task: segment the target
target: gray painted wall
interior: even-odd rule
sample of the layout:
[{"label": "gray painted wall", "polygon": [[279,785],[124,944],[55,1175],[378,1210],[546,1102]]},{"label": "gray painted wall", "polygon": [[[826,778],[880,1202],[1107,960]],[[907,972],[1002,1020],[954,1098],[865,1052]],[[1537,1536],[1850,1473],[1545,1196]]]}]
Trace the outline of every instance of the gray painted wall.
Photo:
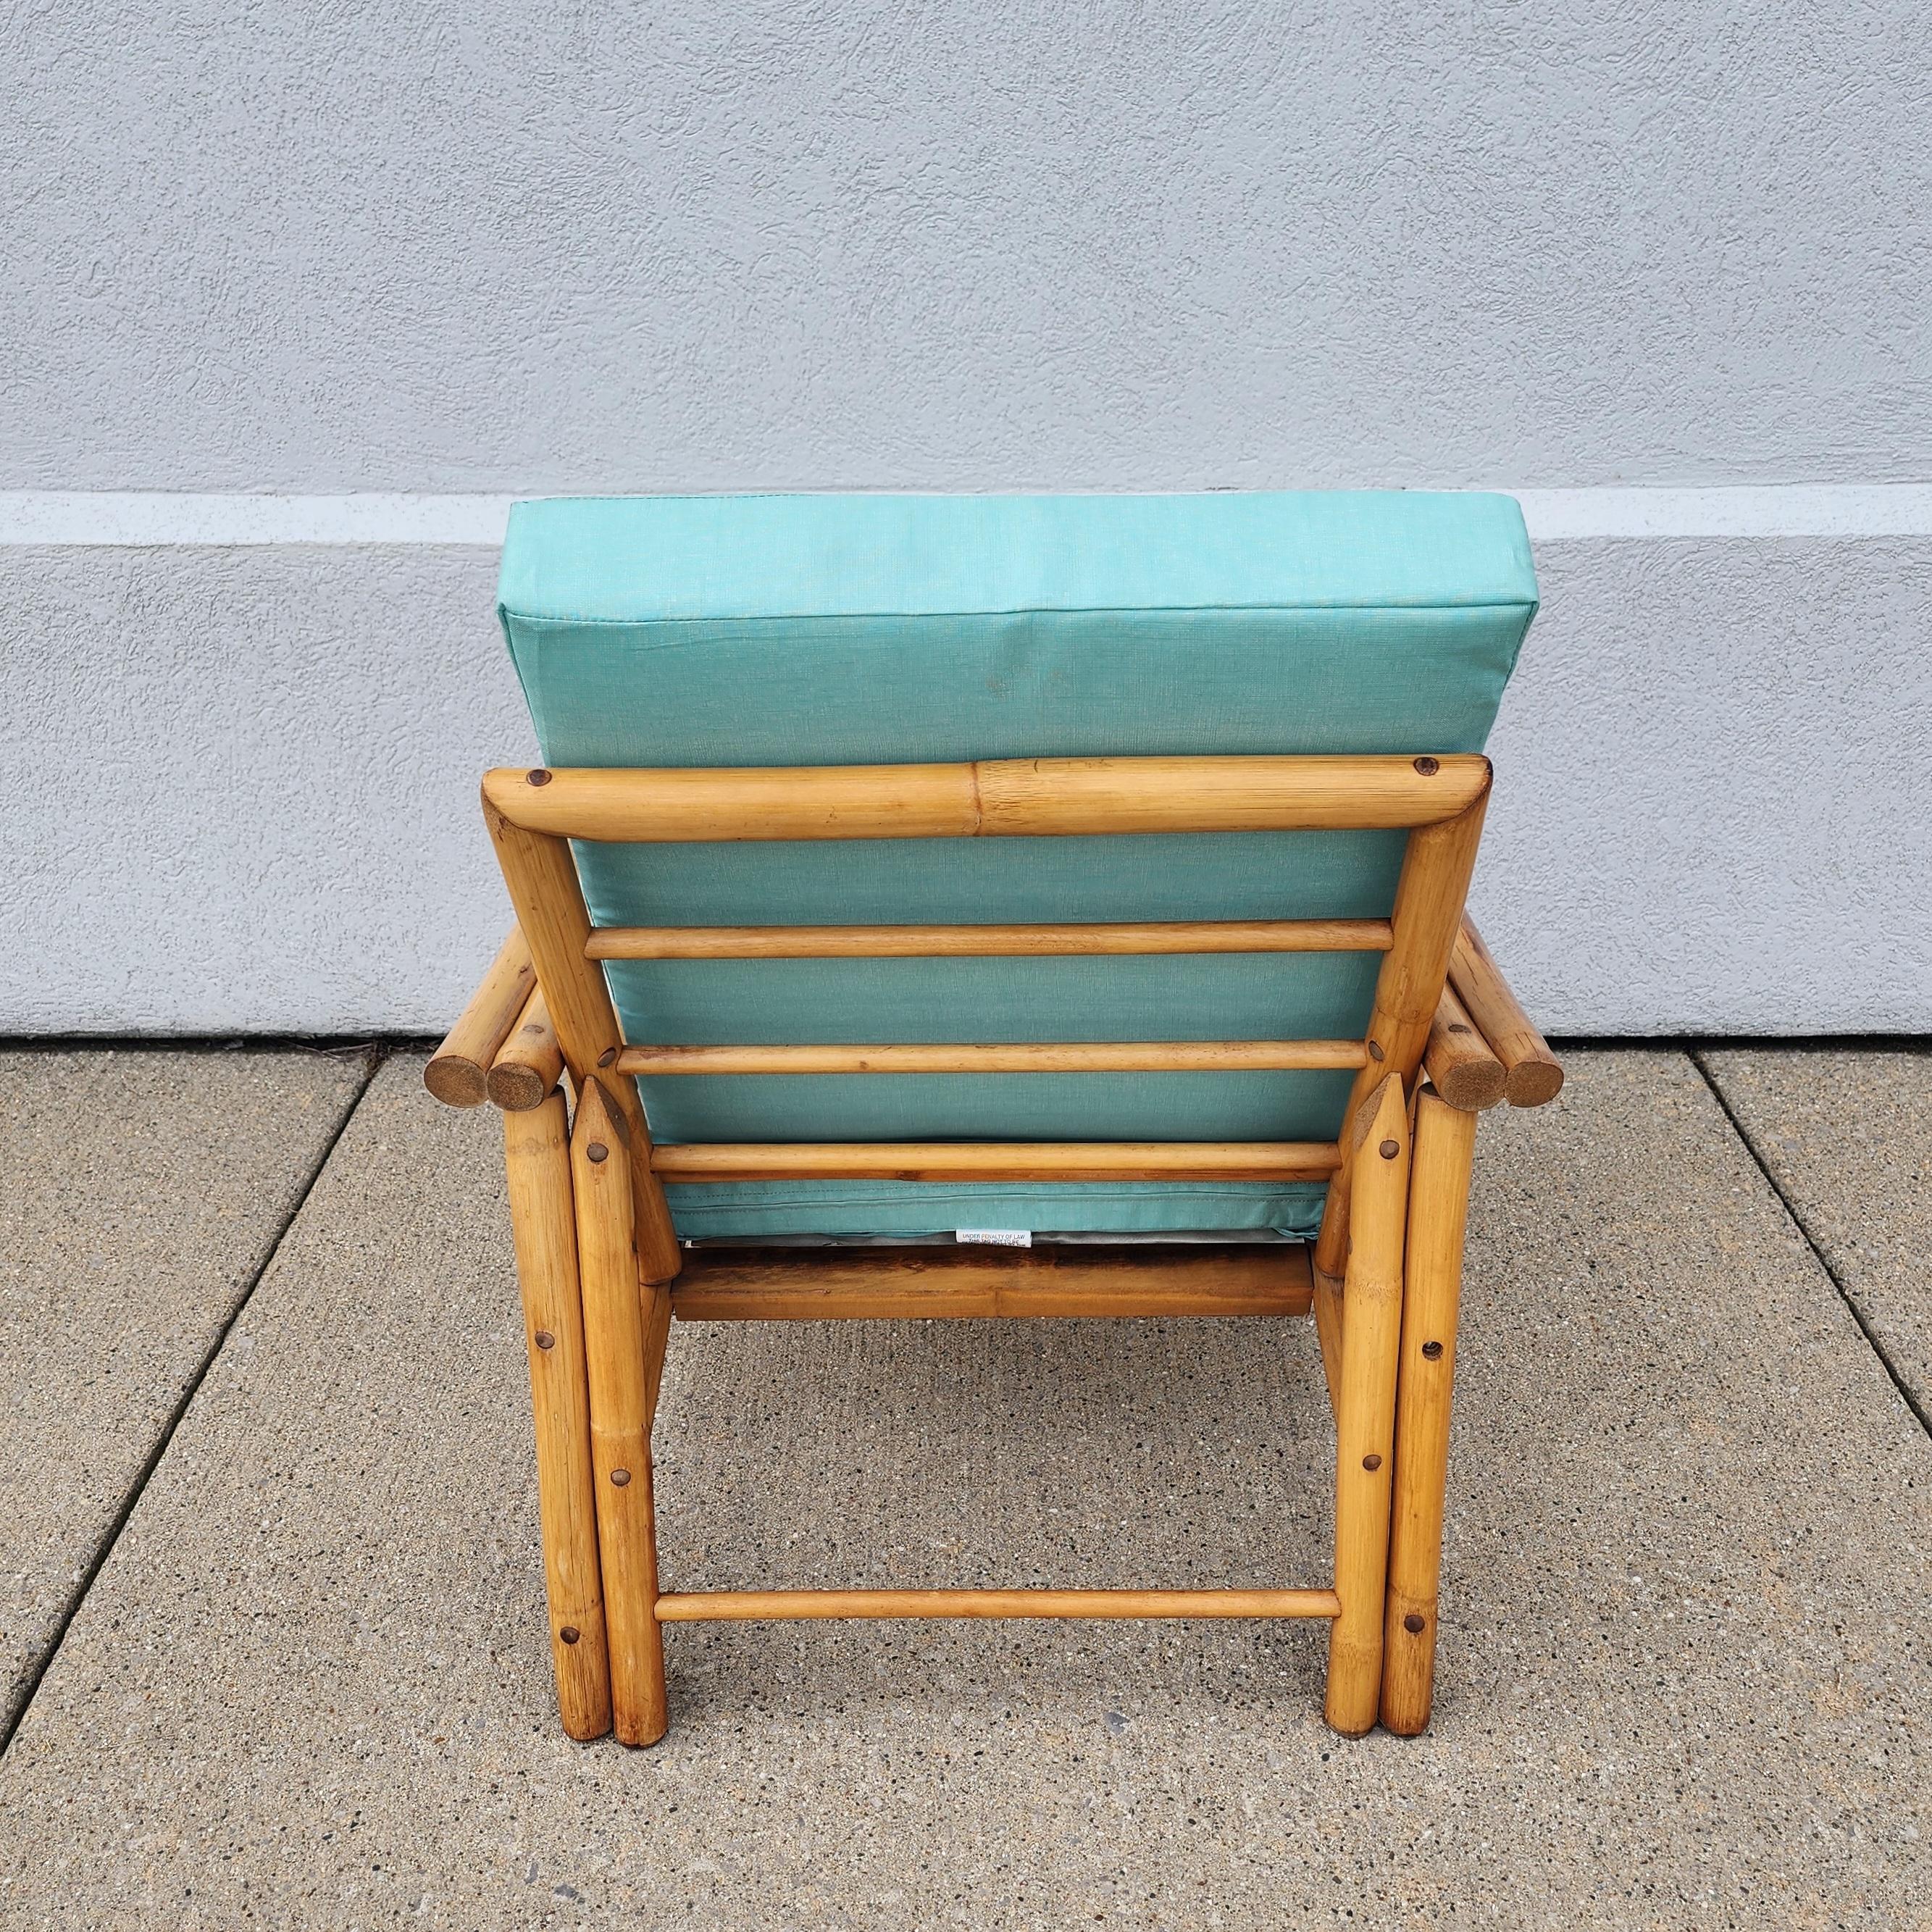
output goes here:
[{"label": "gray painted wall", "polygon": [[[0,490],[402,491],[830,487],[1845,484],[1932,479],[1932,58],[1909,4],[930,8],[689,3],[671,10],[126,7],[88,0],[0,26],[4,184],[16,230],[0,292]],[[28,941],[0,983],[0,1030],[434,1028],[447,1018],[505,916],[473,808],[476,772],[530,745],[490,616],[489,551],[418,545],[57,548],[0,543],[0,755],[26,790],[0,827]],[[1931,536],[1677,537],[1540,545],[1546,604],[1496,740],[1502,781],[1478,903],[1493,940],[1551,1028],[1591,1032],[1931,1028]]]}]

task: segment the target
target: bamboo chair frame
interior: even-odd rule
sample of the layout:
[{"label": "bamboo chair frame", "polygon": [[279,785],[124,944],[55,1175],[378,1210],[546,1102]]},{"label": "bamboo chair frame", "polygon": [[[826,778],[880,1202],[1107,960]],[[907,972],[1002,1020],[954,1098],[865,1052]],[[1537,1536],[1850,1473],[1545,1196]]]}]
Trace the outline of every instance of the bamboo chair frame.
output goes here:
[{"label": "bamboo chair frame", "polygon": [[[484,813],[518,922],[424,1076],[439,1100],[502,1108],[508,1193],[528,1339],[553,1658],[566,1732],[647,1745],[667,1727],[662,1627],[709,1618],[1303,1617],[1330,1624],[1326,1719],[1340,1733],[1420,1732],[1430,1714],[1457,1301],[1476,1112],[1552,1099],[1563,1075],[1463,914],[1492,778],[1480,756],[1043,760],[924,766],[704,770],[494,770],[482,782]],[[1312,1311],[1337,1434],[1336,1549],[1330,1583],[1288,1589],[664,1591],[658,1580],[649,1439],[673,1320],[1283,1315]],[[1408,833],[1390,919],[1158,924],[592,928],[568,847],[571,838],[664,842],[1375,828]],[[1372,950],[1382,955],[1369,1026],[1360,1041],[1147,1042],[1020,1046],[630,1046],[623,1040],[600,963],[608,959],[1071,955]],[[632,1074],[1254,1068],[1337,1067],[1355,1072],[1340,1142],[653,1145]],[[662,1186],[757,1178],[1327,1179],[1325,1216],[1312,1246],[1100,1246],[1032,1249],[680,1247]]]}]

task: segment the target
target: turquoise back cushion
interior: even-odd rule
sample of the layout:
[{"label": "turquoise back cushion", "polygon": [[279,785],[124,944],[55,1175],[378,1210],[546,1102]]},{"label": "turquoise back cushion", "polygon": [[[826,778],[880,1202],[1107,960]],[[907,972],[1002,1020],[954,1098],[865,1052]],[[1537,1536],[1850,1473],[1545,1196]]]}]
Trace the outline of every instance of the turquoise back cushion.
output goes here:
[{"label": "turquoise back cushion", "polygon": [[[500,614],[546,760],[556,766],[829,765],[1061,756],[1479,751],[1537,604],[1527,535],[1514,501],[1495,495],[1342,492],[1117,496],[813,496],[565,500],[517,506],[502,562]],[[601,926],[1385,917],[1402,851],[1400,832],[578,847],[591,916]],[[971,1042],[1360,1036],[1364,1030],[1378,954],[1135,958],[634,962],[608,969],[627,1038],[651,1042]],[[670,1078],[639,1083],[658,1140],[1333,1139],[1351,1079],[1346,1072]],[[1094,1233],[1312,1228],[1323,1190],[1262,1184],[1016,1186],[819,1181],[673,1188],[674,1217],[688,1237],[937,1234],[964,1226]]]}]

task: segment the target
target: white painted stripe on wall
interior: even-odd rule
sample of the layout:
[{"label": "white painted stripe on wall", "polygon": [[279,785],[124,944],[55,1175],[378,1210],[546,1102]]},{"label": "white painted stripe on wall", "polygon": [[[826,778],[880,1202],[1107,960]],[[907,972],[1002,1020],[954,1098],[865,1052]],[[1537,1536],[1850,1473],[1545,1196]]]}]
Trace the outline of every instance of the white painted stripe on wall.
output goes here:
[{"label": "white painted stripe on wall", "polygon": [[[500,544],[512,495],[369,493],[304,495],[197,493],[0,491],[0,544],[159,547],[163,546]],[[1708,487],[1616,487],[1516,490],[1533,538],[1546,542],[1597,538],[1874,537],[1932,535],[1932,483]]]}]

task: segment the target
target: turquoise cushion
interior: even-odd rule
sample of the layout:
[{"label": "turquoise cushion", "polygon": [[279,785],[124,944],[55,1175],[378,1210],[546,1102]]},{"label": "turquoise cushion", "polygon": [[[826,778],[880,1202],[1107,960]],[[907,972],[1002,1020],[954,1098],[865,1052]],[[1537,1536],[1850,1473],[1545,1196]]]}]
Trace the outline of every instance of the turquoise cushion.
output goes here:
[{"label": "turquoise cushion", "polygon": [[[500,613],[546,760],[555,766],[834,764],[1048,756],[1480,751],[1537,602],[1529,549],[1518,506],[1498,495],[1366,492],[1138,496],[802,496],[572,500],[518,505],[502,556]],[[1304,834],[578,847],[591,916],[600,925],[1186,920],[1387,916],[1402,845],[1400,833]],[[1359,1037],[1380,956],[1360,954],[1087,958],[628,962],[608,969],[628,1038],[663,1043]],[[1332,1139],[1350,1082],[1347,1073],[660,1077],[639,1085],[659,1140]],[[1312,1229],[1323,1190],[1259,1184],[1010,1186],[829,1182],[674,1187],[673,1214],[686,1236],[941,1233],[963,1225],[1074,1232]]]}]

